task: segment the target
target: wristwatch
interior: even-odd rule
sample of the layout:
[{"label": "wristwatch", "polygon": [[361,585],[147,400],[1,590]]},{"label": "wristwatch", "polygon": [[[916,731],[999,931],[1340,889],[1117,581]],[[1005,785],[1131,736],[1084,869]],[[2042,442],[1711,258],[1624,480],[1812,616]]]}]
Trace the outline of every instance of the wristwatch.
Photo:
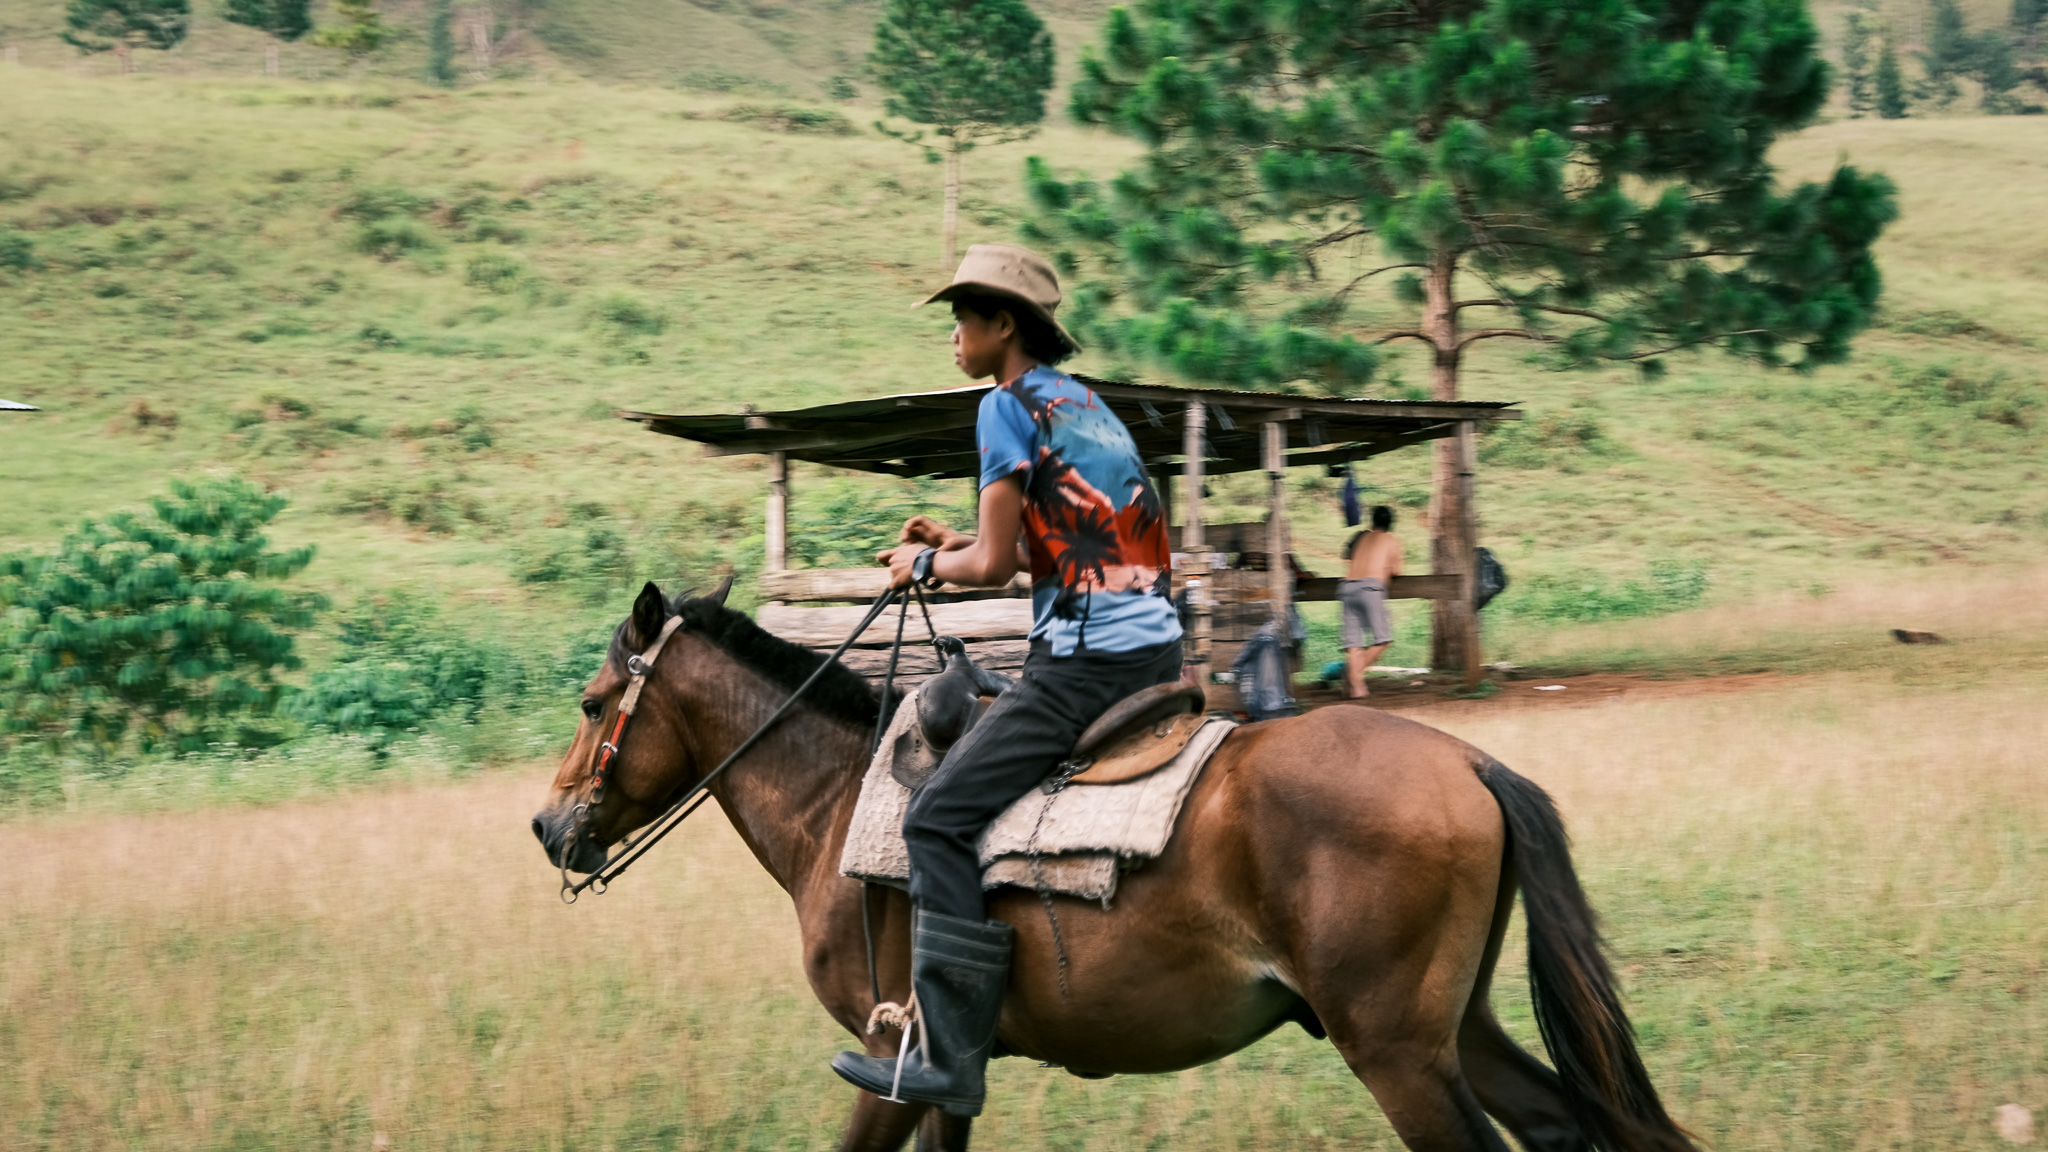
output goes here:
[{"label": "wristwatch", "polygon": [[933,575],[931,567],[939,549],[927,547],[917,555],[913,562],[911,573],[912,583],[928,590],[935,590],[941,587],[945,581]]}]

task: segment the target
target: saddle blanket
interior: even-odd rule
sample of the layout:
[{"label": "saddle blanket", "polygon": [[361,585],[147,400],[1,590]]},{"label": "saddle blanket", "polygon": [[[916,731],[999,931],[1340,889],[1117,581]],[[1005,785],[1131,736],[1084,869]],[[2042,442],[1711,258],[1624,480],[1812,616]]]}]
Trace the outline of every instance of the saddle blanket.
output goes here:
[{"label": "saddle blanket", "polygon": [[[1210,719],[1172,762],[1140,778],[1111,785],[1073,785],[1051,795],[1036,787],[1000,815],[984,833],[980,845],[984,890],[1010,885],[1101,901],[1106,906],[1115,893],[1119,872],[1139,866],[1165,850],[1187,794],[1217,747],[1236,725],[1232,720]],[[910,868],[901,826],[912,793],[891,774],[895,738],[917,721],[913,693],[900,702],[864,779],[840,863],[843,876],[906,887]]]}]

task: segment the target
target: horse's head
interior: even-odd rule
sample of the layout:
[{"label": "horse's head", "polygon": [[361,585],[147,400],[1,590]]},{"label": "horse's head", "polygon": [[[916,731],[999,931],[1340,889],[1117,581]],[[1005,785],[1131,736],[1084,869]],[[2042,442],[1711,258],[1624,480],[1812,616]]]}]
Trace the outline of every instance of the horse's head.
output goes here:
[{"label": "horse's head", "polygon": [[[646,684],[630,717],[621,717],[636,663],[661,639],[681,607],[670,603],[655,584],[647,583],[636,600],[630,616],[616,630],[605,665],[583,691],[579,728],[552,784],[549,802],[533,819],[532,827],[551,863],[585,874],[603,866],[610,846],[655,818],[697,777],[676,709],[656,706],[651,696],[663,669],[681,659],[673,633],[654,669],[643,668]],[[729,579],[705,600],[721,606],[732,583]],[[607,764],[604,749],[617,745]]]}]

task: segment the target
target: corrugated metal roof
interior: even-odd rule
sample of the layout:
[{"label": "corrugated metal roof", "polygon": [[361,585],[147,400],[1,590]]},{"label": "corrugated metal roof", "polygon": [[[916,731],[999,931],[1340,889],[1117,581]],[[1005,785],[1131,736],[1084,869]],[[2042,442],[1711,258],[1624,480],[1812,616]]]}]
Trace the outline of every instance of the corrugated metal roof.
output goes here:
[{"label": "corrugated metal roof", "polygon": [[36,406],[0,399],[0,410],[17,411],[40,411]]},{"label": "corrugated metal roof", "polygon": [[[1450,402],[1317,398],[1278,394],[1124,384],[1081,376],[1129,427],[1148,465],[1178,465],[1183,455],[1185,404],[1198,401],[1208,406],[1206,471],[1216,474],[1262,468],[1260,425],[1278,418],[1288,426],[1289,465],[1323,464],[1359,459],[1454,433],[1459,421],[1520,420],[1522,413],[1507,402]],[[784,451],[790,458],[858,470],[910,476],[963,477],[976,474],[978,461],[972,434],[978,405],[992,384],[977,385],[856,400],[791,411],[685,415],[622,411],[618,415],[655,431],[707,444],[714,456]]]}]

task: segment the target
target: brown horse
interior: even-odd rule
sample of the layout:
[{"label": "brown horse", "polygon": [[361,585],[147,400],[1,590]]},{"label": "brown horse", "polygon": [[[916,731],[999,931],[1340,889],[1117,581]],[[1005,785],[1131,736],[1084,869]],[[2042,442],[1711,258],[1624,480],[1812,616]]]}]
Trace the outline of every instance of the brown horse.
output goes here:
[{"label": "brown horse", "polygon": [[[1225,741],[1194,787],[1166,854],[1123,879],[1113,909],[1062,899],[1058,917],[1069,965],[1062,994],[1052,933],[1034,893],[992,892],[989,914],[1016,926],[1015,957],[997,1049],[1087,1075],[1167,1072],[1217,1060],[1291,1021],[1334,1044],[1412,1150],[1506,1150],[1489,1112],[1532,1151],[1690,1152],[1694,1145],[1665,1112],[1638,1056],[1555,810],[1545,792],[1472,747],[1422,724],[1348,706],[1240,728]],[[716,595],[669,603],[651,583],[615,634],[608,663],[583,694],[584,721],[533,826],[553,862],[586,872],[602,863],[608,846],[651,819],[748,736],[823,659],[767,633]],[[898,1034],[862,1035],[873,1006],[862,932],[863,885],[837,872],[880,703],[858,675],[834,666],[773,732],[710,789],[733,825],[797,907],[807,977],[826,1011],[876,1055],[893,1054]],[[1518,885],[1525,897],[1535,1012],[1556,1073],[1520,1049],[1499,1026],[1488,1005],[1488,988]],[[843,1149],[895,1150],[916,1131],[919,1148],[964,1149],[970,1122],[920,1104],[897,1104],[860,1092]],[[601,802],[575,820],[628,678],[625,665],[677,615],[682,618],[651,673]],[[881,995],[900,1002],[909,998],[909,902],[894,889],[872,900]]]}]

